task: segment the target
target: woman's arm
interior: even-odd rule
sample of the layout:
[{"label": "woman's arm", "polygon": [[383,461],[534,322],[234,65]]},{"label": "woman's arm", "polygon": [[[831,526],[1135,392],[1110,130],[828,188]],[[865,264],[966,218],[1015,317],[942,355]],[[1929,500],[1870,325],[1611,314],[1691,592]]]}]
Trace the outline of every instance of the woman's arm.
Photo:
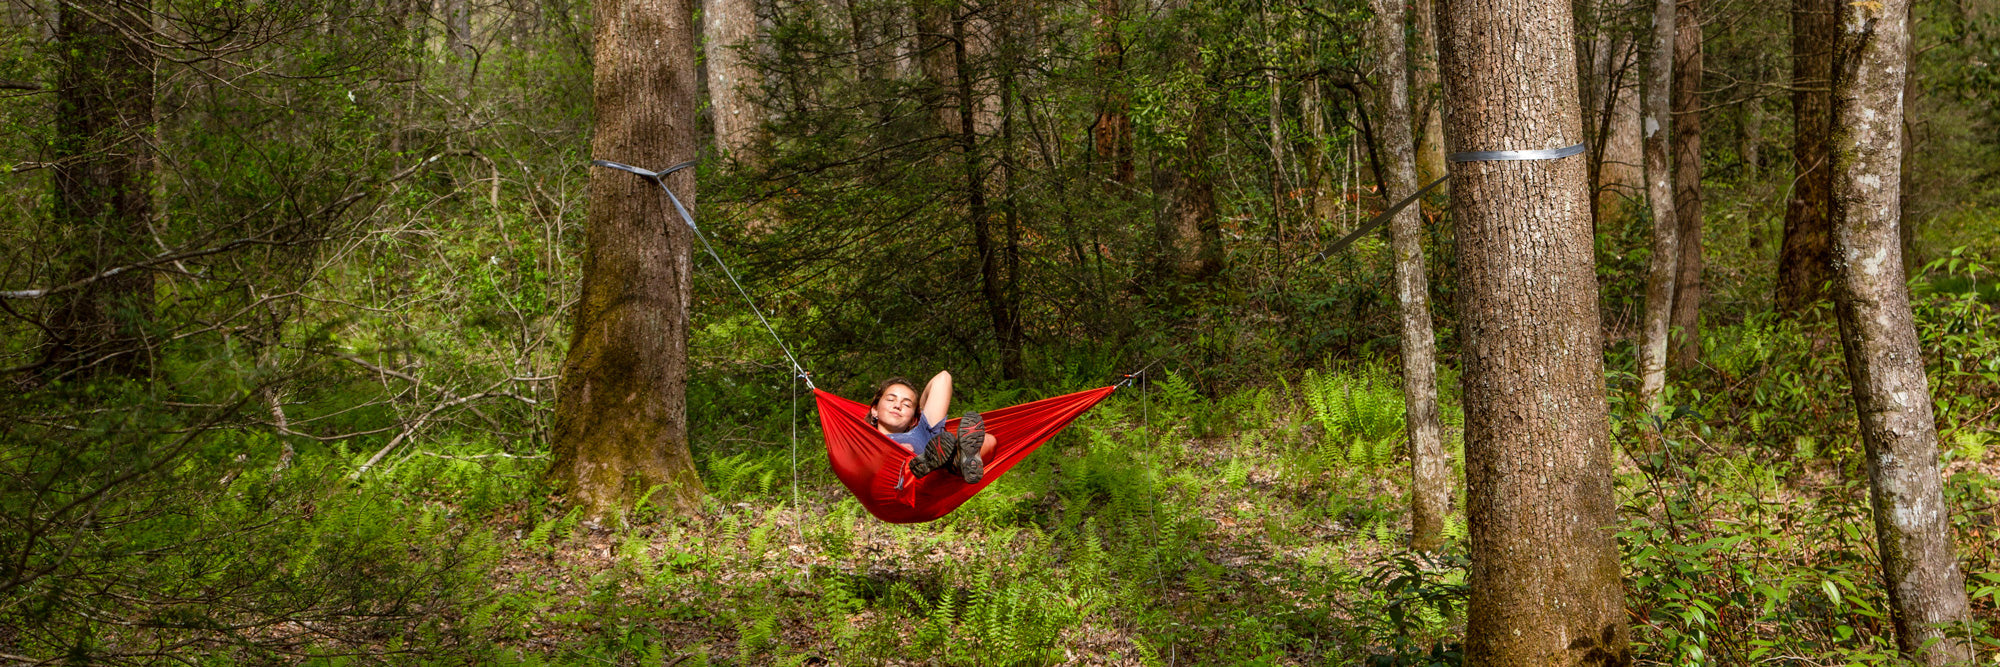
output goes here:
[{"label": "woman's arm", "polygon": [[928,382],[923,390],[921,411],[926,420],[934,424],[942,424],[948,416],[953,389],[953,379],[948,371],[941,371]]}]

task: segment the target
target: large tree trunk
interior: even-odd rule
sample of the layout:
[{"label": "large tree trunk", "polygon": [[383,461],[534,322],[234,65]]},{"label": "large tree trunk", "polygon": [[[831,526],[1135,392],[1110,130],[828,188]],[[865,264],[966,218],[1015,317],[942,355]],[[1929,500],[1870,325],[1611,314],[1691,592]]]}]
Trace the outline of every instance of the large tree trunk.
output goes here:
[{"label": "large tree trunk", "polygon": [[1677,369],[1690,369],[1700,360],[1700,309],[1705,296],[1702,230],[1703,226],[1701,136],[1702,29],[1700,0],[1679,0],[1676,10],[1676,26],[1671,143],[1673,148],[1674,211],[1678,222],[1679,254],[1671,324],[1670,364]]},{"label": "large tree trunk", "polygon": [[[64,282],[82,280],[150,256],[151,179],[154,114],[154,60],[139,41],[151,32],[149,5],[121,0],[60,2],[56,40],[62,60],[57,89],[53,217],[59,234]],[[56,375],[79,372],[143,376],[151,371],[153,353],[145,331],[154,313],[154,277],[149,271],[132,269],[51,298],[43,353],[47,370]],[[104,19],[127,22],[115,26]]]},{"label": "large tree trunk", "polygon": [[752,93],[759,82],[758,74],[741,52],[754,44],[757,21],[755,0],[704,0],[702,12],[705,56],[715,144],[719,151],[740,161],[751,162],[756,158],[757,133],[762,120]]},{"label": "large tree trunk", "polygon": [[[1443,528],[1451,497],[1449,458],[1441,442],[1435,380],[1435,341],[1431,319],[1420,212],[1414,207],[1404,209],[1390,220],[1396,291],[1399,306],[1403,386],[1413,476],[1411,549],[1433,552],[1443,546]],[[1405,10],[1404,0],[1370,0],[1374,16],[1372,30],[1377,52],[1375,108],[1388,158],[1380,195],[1389,200],[1399,200],[1417,189],[1404,32]]]},{"label": "large tree trunk", "polygon": [[1832,208],[1836,311],[1867,458],[1878,546],[1900,650],[1922,665],[1969,665],[1974,655],[1965,638],[1947,636],[1945,625],[1968,622],[1968,600],[1956,558],[1937,455],[1938,441],[1932,407],[1899,250],[1899,192],[1901,176],[1901,128],[1909,42],[1907,0],[1841,4],[1832,118]]},{"label": "large tree trunk", "polygon": [[1638,362],[1641,402],[1650,410],[1658,410],[1665,379],[1671,310],[1675,300],[1679,251],[1678,220],[1675,214],[1669,156],[1671,121],[1673,46],[1676,33],[1676,10],[1674,0],[1655,0],[1650,44],[1647,50],[1643,99],[1644,132],[1643,147],[1647,199],[1650,206],[1653,230]]},{"label": "large tree trunk", "polygon": [[1437,47],[1434,0],[1411,0],[1410,61],[1410,79],[1416,127],[1416,161],[1419,181],[1428,184],[1446,175],[1442,113],[1442,89],[1437,68]]},{"label": "large tree trunk", "polygon": [[[1460,282],[1471,568],[1465,665],[1617,665],[1631,662],[1617,548],[1613,536],[1616,521],[1586,160],[1572,157],[1549,161],[1487,161],[1456,164],[1452,199]],[[1569,4],[1520,0],[1443,0],[1438,15],[1449,149],[1453,152],[1558,148],[1583,140]]]},{"label": "large tree trunk", "polygon": [[1835,0],[1793,0],[1792,9],[1794,146],[1793,151],[1794,181],[1787,205],[1774,299],[1778,312],[1796,315],[1824,299],[1824,284],[1831,274],[1830,202],[1831,172],[1828,138],[1832,128],[1831,100],[1833,48],[1838,32]]},{"label": "large tree trunk", "polygon": [[1097,0],[1097,13],[1093,18],[1097,41],[1094,65],[1099,84],[1104,88],[1100,95],[1098,114],[1091,130],[1096,159],[1115,193],[1126,193],[1135,180],[1133,160],[1133,130],[1129,116],[1129,101],[1124,91],[1122,76],[1124,65],[1124,48],[1119,35],[1119,25],[1122,20],[1122,0]]},{"label": "large tree trunk", "polygon": [[[652,498],[685,513],[696,510],[703,491],[688,448],[685,397],[691,269],[691,236],[656,185],[623,172],[594,168],[590,173],[590,196],[581,297],[574,307],[571,341],[559,388],[550,478],[592,516],[603,516],[629,505],[655,485],[663,486]],[[594,98],[597,112],[593,156],[657,169],[695,156],[698,151],[693,0],[596,0]],[[696,202],[694,171],[685,169],[667,178],[667,184],[692,208]]]}]

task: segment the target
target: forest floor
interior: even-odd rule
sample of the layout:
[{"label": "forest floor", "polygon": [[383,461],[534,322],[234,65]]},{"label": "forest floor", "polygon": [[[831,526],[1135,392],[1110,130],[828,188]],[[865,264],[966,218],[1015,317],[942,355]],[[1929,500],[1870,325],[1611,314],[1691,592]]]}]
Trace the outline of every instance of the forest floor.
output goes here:
[{"label": "forest floor", "polygon": [[[1419,560],[1407,554],[1407,462],[1400,459],[1395,388],[1384,373],[1363,371],[1319,375],[1209,401],[1173,379],[1149,398],[1122,391],[955,513],[934,523],[895,526],[873,519],[831,477],[818,441],[802,434],[795,504],[787,440],[740,440],[734,451],[710,451],[704,468],[712,499],[696,517],[637,514],[622,526],[593,526],[518,502],[487,517],[506,545],[494,571],[496,616],[486,635],[522,660],[580,664],[1271,664],[1453,665],[1464,620],[1464,523],[1453,516],[1444,554]],[[1892,646],[1876,575],[1865,487],[1856,483],[1853,451],[1825,448],[1788,465],[1755,446],[1691,428],[1682,451],[1694,463],[1662,470],[1620,452],[1621,535],[1640,665],[1775,659],[1775,664],[1893,664]],[[1997,622],[1992,480],[2000,477],[2000,455],[1947,461],[1958,495],[1960,545],[1981,619]],[[1448,431],[1457,432],[1456,407],[1447,395]]]}]

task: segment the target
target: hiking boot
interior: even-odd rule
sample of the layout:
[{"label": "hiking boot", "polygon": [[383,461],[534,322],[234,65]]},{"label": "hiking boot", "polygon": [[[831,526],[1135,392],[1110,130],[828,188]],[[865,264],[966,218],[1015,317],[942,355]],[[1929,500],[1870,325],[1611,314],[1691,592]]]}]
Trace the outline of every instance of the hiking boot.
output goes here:
[{"label": "hiking boot", "polygon": [[958,442],[957,437],[946,431],[939,431],[928,444],[923,453],[912,458],[908,467],[913,476],[921,478],[936,470],[948,468],[957,452]]},{"label": "hiking boot", "polygon": [[983,478],[984,466],[980,453],[986,434],[983,427],[983,419],[977,412],[968,412],[961,418],[958,430],[956,455],[952,460],[955,471],[969,484],[976,484]]}]

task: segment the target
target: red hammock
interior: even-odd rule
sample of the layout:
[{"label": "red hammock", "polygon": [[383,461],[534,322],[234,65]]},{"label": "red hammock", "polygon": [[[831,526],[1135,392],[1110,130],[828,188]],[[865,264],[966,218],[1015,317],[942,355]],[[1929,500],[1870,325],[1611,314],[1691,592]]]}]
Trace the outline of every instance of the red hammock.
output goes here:
[{"label": "red hammock", "polygon": [[[815,393],[829,457],[836,475],[875,517],[890,523],[928,522],[946,515],[994,481],[1087,410],[1113,392],[1117,387],[1103,387],[984,412],[985,430],[997,440],[980,483],[968,485],[949,471],[938,471],[919,479],[911,476],[906,465],[913,455],[864,421],[869,407],[815,388]],[[945,427],[955,431],[958,420],[951,418]]]}]

